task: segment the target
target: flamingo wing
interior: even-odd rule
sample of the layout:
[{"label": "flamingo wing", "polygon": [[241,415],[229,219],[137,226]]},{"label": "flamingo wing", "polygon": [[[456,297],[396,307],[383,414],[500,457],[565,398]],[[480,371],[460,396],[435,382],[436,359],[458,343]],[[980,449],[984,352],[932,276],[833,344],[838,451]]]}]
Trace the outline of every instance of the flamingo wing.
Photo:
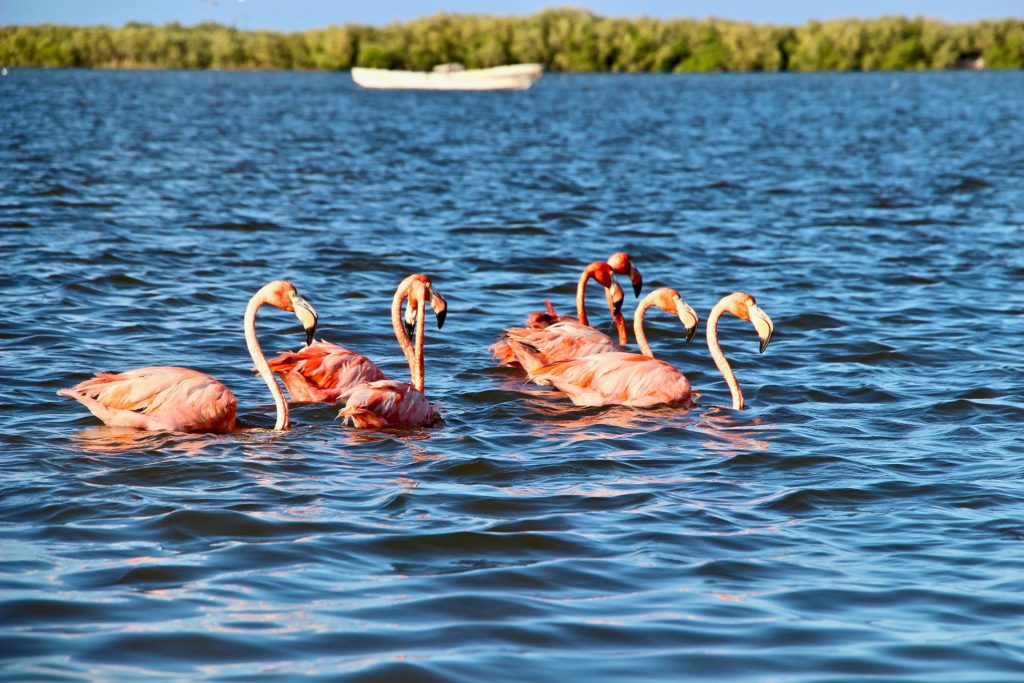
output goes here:
[{"label": "flamingo wing", "polygon": [[381,380],[358,385],[349,392],[346,404],[338,415],[358,428],[370,427],[375,428],[413,426],[430,426],[440,418],[423,393],[415,389],[411,384],[392,380]]},{"label": "flamingo wing", "polygon": [[529,371],[554,362],[617,351],[621,348],[615,341],[597,329],[574,322],[567,321],[555,323],[543,329],[513,328],[506,330],[505,341],[514,357],[522,367]]},{"label": "flamingo wing", "polygon": [[84,381],[72,388],[60,390],[58,394],[76,399],[107,425],[159,431],[203,432],[229,432],[235,430],[237,404],[235,396],[225,385],[203,373],[182,367],[151,366],[120,373],[98,373],[91,379]]},{"label": "flamingo wing", "polygon": [[624,405],[639,407],[648,407],[664,403],[690,405],[695,397],[687,378],[669,363],[640,354],[620,352],[612,352],[585,356],[580,358],[552,363],[530,372],[530,379],[538,383],[551,385],[567,394],[574,404],[585,406]]},{"label": "flamingo wing", "polygon": [[385,379],[384,373],[368,358],[337,344],[321,341],[317,341],[297,352],[284,352],[269,361],[270,369],[281,377],[293,401],[302,402],[331,403],[344,399],[350,389],[358,384]]}]

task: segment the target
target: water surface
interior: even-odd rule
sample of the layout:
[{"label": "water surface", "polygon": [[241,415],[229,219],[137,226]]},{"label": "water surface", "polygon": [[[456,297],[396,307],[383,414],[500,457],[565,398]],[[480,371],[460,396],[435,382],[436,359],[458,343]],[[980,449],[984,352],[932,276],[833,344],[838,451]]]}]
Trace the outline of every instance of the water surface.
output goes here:
[{"label": "water surface", "polygon": [[[1024,73],[983,73],[547,77],[526,93],[406,93],[357,91],[346,74],[14,71],[0,81],[0,246],[2,261],[0,480],[0,675],[9,680],[205,679],[220,680],[751,680],[1021,680],[1024,676],[1024,540],[1021,424],[1024,420],[1024,151]],[[581,266],[620,249],[632,253],[648,284],[673,286],[704,316],[726,292],[748,290],[776,322],[776,337],[762,356],[750,324],[727,318],[719,331],[750,406],[737,413],[699,335],[689,347],[668,315],[648,316],[655,352],[684,370],[702,396],[696,410],[582,409],[492,363],[485,347],[547,298],[568,309]],[[445,422],[435,429],[378,433],[343,428],[329,406],[296,407],[292,432],[275,434],[271,397],[250,371],[240,323],[247,298],[265,281],[285,276],[319,308],[323,336],[368,354],[395,378],[407,377],[387,316],[394,285],[415,270],[429,273],[451,306],[444,331],[428,330],[427,393],[444,407]],[[217,376],[237,393],[245,432],[223,436],[138,433],[105,428],[77,403],[54,395],[92,373],[154,364],[186,365]],[[257,324],[266,350],[297,348],[303,338],[292,316],[269,309]]]}]

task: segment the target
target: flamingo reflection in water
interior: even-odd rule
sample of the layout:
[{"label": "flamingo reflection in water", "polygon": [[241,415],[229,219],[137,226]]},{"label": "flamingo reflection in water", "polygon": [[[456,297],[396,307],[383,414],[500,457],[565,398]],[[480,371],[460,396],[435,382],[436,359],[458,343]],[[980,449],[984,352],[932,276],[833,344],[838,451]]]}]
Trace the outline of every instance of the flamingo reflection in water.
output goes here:
[{"label": "flamingo reflection in water", "polygon": [[220,441],[225,437],[216,434],[194,433],[176,433],[145,431],[129,427],[105,426],[98,426],[83,429],[72,434],[69,439],[79,449],[86,452],[105,455],[137,451],[151,451],[193,457],[202,455],[207,447]]}]

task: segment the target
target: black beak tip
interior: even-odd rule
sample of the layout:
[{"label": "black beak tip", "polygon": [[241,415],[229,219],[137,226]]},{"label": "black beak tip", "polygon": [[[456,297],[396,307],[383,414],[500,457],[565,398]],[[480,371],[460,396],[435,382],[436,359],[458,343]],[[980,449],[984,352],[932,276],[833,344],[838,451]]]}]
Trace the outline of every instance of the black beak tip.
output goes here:
[{"label": "black beak tip", "polygon": [[759,354],[763,354],[767,347],[770,341],[770,337],[766,338],[762,338],[760,341]]},{"label": "black beak tip", "polygon": [[314,335],[316,328],[315,326],[305,330],[306,334],[306,347],[310,346],[313,342]]},{"label": "black beak tip", "polygon": [[405,323],[405,328],[408,336],[411,340],[415,333],[415,324]]},{"label": "black beak tip", "polygon": [[639,297],[642,290],[642,280],[638,280],[633,283],[633,288],[635,297]]},{"label": "black beak tip", "polygon": [[622,303],[623,303],[621,300],[614,303],[614,313],[616,316],[621,315]]},{"label": "black beak tip", "polygon": [[442,328],[446,319],[447,311],[443,310],[437,313],[437,326],[439,330]]},{"label": "black beak tip", "polygon": [[692,340],[696,332],[697,327],[696,325],[686,330],[686,343],[689,344]]}]

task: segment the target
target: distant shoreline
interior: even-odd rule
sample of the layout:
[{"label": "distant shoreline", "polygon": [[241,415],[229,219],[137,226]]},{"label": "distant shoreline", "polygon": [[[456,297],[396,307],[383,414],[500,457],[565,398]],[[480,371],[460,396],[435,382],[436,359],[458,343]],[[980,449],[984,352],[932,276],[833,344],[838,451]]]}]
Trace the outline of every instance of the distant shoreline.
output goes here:
[{"label": "distant shoreline", "polygon": [[797,27],[721,20],[671,20],[606,18],[584,10],[558,9],[523,17],[472,15],[439,15],[384,27],[346,25],[299,32],[250,31],[209,23],[187,27],[176,24],[72,27],[59,25],[0,26],[0,67],[76,67],[110,69],[162,69],[344,71],[356,66],[396,69],[427,70],[440,63],[459,62],[471,68],[526,62],[542,62],[548,71],[588,73],[621,72],[645,73],[869,71],[1024,68],[1024,19],[985,20],[968,23],[949,23],[923,18],[891,17],[808,22]]}]

